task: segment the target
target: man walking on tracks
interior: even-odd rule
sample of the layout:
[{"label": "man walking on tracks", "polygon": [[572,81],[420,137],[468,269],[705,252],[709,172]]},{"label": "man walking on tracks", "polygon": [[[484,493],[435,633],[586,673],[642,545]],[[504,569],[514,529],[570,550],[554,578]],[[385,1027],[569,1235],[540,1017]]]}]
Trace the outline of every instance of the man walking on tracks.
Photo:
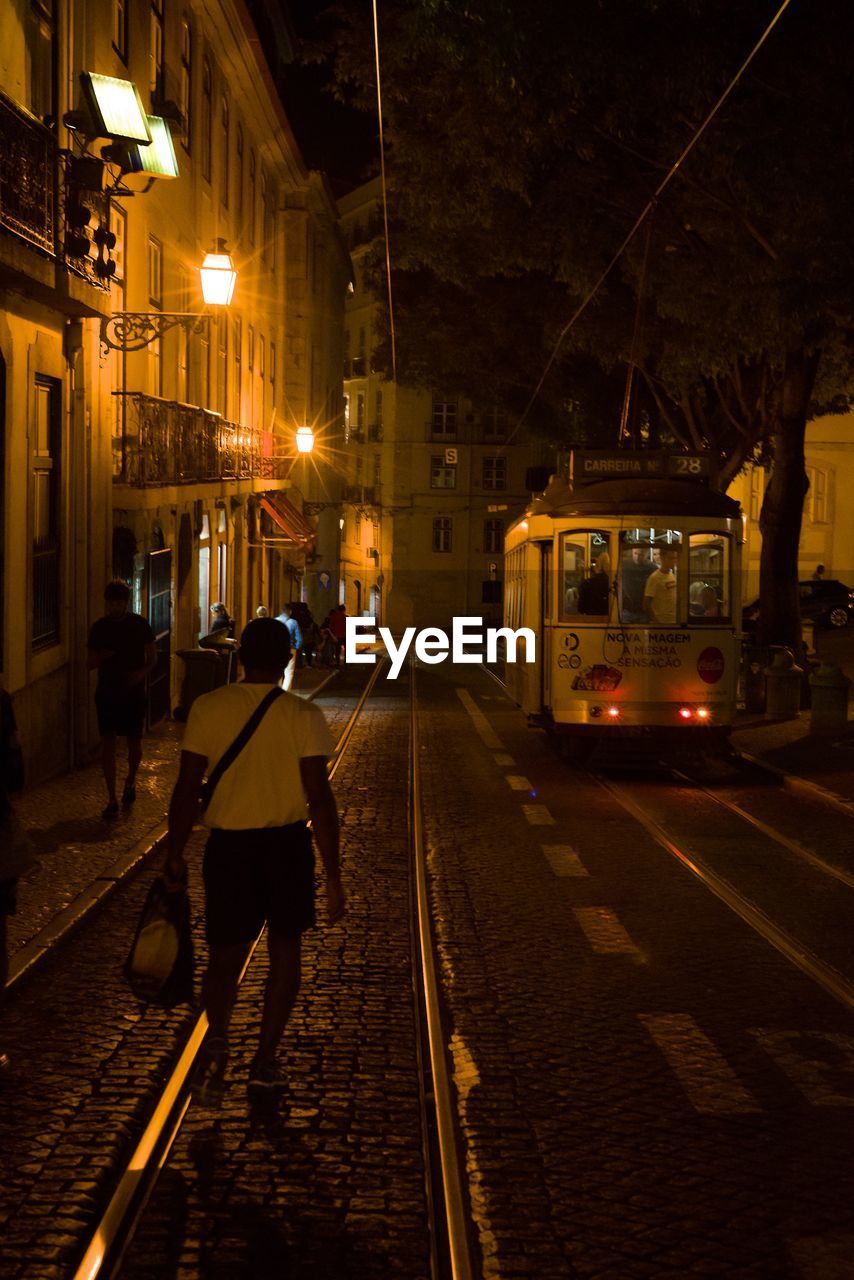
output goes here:
[{"label": "man walking on tracks", "polygon": [[267,922],[269,965],[258,1048],[249,1070],[249,1090],[270,1091],[285,1085],[274,1058],[299,991],[301,934],[314,925],[314,857],[306,819],[309,815],[325,871],[328,922],[333,924],[344,915],[345,898],[339,874],[337,809],[326,771],[333,741],[320,709],[278,687],[291,655],[288,629],[276,619],[264,618],[251,621],[242,632],[239,657],[244,670],[243,681],[198,697],[190,712],[182,745],[180,771],[170,804],[167,854],[164,872],[168,884],[178,886],[186,882],[187,868],[183,853],[198,813],[200,795],[206,805],[203,820],[210,830],[203,862],[209,966],[203,982],[203,999],[210,1026],[198,1067],[193,1096],[206,1105],[220,1102],[228,1056],[228,1029],[239,978],[249,947]]}]

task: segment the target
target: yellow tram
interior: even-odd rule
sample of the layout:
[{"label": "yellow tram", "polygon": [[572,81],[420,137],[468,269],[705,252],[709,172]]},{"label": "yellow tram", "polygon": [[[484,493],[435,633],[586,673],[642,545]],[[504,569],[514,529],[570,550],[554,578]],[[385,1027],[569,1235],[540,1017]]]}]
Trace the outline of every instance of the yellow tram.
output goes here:
[{"label": "yellow tram", "polygon": [[570,736],[579,745],[649,733],[660,742],[725,736],[734,717],[740,657],[742,515],[738,503],[708,485],[708,459],[700,455],[619,452],[573,454],[568,479],[556,478],[509,529],[505,539],[505,628],[530,628],[536,635],[535,662],[506,662],[505,677],[509,692],[534,722]]}]

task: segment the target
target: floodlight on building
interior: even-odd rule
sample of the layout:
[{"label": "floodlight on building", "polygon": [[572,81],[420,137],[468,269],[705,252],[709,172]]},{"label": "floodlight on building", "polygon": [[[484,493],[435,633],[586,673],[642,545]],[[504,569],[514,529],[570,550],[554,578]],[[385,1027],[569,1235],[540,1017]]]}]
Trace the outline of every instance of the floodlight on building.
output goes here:
[{"label": "floodlight on building", "polygon": [[[82,72],[80,78],[90,122],[80,130],[94,137],[103,137],[144,147],[151,146],[152,138],[138,89],[133,82],[93,72]],[[77,120],[67,119],[67,123],[79,126]]]},{"label": "floodlight on building", "polygon": [[231,304],[236,282],[237,274],[223,239],[217,239],[215,250],[207,253],[200,269],[201,285],[204,300],[207,306],[222,306]]},{"label": "floodlight on building", "polygon": [[297,429],[295,434],[297,451],[301,454],[310,454],[313,450],[315,441],[315,437],[312,428],[308,426],[304,426]]}]

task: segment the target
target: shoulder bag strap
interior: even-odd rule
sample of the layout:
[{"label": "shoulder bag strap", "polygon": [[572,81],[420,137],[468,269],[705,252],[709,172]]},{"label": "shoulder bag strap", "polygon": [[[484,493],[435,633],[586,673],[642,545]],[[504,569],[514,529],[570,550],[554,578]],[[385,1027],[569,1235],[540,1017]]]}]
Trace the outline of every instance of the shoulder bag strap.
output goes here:
[{"label": "shoulder bag strap", "polygon": [[215,789],[225,772],[234,762],[251,738],[271,706],[284,692],[279,686],[268,692],[218,762],[201,788],[200,797],[203,810],[207,808],[212,798]]}]

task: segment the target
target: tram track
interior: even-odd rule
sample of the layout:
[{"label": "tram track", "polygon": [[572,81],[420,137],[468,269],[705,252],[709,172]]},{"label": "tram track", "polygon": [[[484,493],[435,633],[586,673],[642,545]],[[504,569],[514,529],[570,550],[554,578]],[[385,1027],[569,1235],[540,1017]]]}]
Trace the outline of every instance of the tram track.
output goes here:
[{"label": "tram track", "polygon": [[[601,787],[669,854],[786,959],[850,1011],[854,1009],[854,981],[801,940],[793,930],[782,925],[766,909],[711,866],[702,853],[702,839],[687,840],[672,830],[672,824],[632,794],[628,785],[591,767],[578,771]],[[847,889],[854,889],[854,873],[837,865],[739,803],[668,762],[661,762],[667,773],[683,790],[687,786],[712,804],[812,872]],[[854,808],[826,789],[767,765],[762,760],[741,755],[734,763],[757,769],[796,799],[810,801],[832,812],[837,823],[841,812],[846,818],[854,817]],[[484,672],[506,693],[506,685],[496,673],[483,666]]]},{"label": "tram track", "polygon": [[[407,800],[409,836],[412,986],[418,1042],[417,1053],[421,1105],[426,1198],[428,1206],[432,1280],[469,1280],[477,1273],[472,1258],[469,1209],[446,1046],[448,1038],[443,1029],[443,1013],[435,960],[422,824],[417,699],[413,667],[410,682]],[[207,1029],[206,1015],[200,1014],[182,1046],[145,1129],[114,1186],[111,1198],[89,1239],[72,1280],[102,1280],[119,1275],[123,1259],[191,1107],[191,1078]],[[331,780],[345,759],[358,721],[386,665],[378,662],[337,742],[329,770]],[[263,929],[251,948],[240,977],[242,983],[263,935]]]}]

